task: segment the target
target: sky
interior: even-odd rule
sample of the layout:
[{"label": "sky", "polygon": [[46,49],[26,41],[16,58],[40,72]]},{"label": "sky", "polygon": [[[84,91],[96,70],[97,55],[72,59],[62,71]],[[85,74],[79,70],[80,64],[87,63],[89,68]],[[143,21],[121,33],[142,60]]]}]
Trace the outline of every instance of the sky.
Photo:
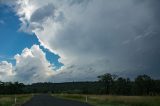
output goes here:
[{"label": "sky", "polygon": [[46,82],[57,82],[80,81],[93,81],[97,80],[97,76],[106,73],[116,74],[120,76],[133,78],[140,74],[147,74],[154,78],[160,78],[160,28],[160,0],[121,0],[123,1],[115,0],[38,0],[0,0],[0,81],[17,81],[25,83]]}]

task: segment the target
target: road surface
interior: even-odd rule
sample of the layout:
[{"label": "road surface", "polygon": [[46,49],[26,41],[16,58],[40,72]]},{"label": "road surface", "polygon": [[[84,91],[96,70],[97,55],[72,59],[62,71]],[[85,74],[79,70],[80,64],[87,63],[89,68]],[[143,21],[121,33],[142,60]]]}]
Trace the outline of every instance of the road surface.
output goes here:
[{"label": "road surface", "polygon": [[92,105],[88,105],[88,104],[75,101],[69,100],[60,99],[53,97],[49,95],[37,95],[35,96],[29,101],[22,105],[23,106],[90,106]]}]

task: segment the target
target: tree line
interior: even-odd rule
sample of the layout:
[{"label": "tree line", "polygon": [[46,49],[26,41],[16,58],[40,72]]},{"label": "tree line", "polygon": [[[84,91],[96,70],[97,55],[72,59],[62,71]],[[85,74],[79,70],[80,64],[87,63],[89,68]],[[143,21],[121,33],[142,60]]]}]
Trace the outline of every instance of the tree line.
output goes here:
[{"label": "tree line", "polygon": [[114,75],[107,73],[106,74],[98,76],[100,83],[101,81],[104,85],[103,90],[104,88],[104,92],[102,92],[106,94],[121,95],[159,95],[160,93],[160,80],[155,80],[150,77],[151,76],[145,75],[140,75],[136,77],[134,81],[132,81],[128,78],[119,77],[116,75]]},{"label": "tree line", "polygon": [[160,95],[160,80],[156,80],[147,75],[138,75],[134,80],[130,80],[129,78],[118,77],[117,75],[113,75],[109,73],[107,73],[96,77],[99,79],[96,81],[76,82],[72,81],[74,82],[56,83],[49,82],[41,83],[35,83],[26,85],[22,83],[17,82],[11,83],[13,82],[0,82],[0,94],[15,94],[34,93],[69,93],[88,94],[97,94],[116,95]]}]

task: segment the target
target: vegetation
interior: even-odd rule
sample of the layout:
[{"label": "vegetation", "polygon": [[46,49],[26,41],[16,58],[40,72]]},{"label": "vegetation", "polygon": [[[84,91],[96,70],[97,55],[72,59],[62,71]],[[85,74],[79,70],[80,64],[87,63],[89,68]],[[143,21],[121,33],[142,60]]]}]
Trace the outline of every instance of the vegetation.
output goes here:
[{"label": "vegetation", "polygon": [[16,83],[8,82],[0,82],[0,94],[22,94],[24,92],[23,89],[25,86],[23,83],[14,82]]},{"label": "vegetation", "polygon": [[[29,100],[32,96],[30,95],[0,95],[0,106],[19,106]],[[16,97],[16,101],[15,103],[15,99]]]},{"label": "vegetation", "polygon": [[105,93],[108,94],[110,93],[111,88],[114,83],[114,79],[115,80],[117,76],[116,75],[112,75],[108,73],[105,74],[100,76],[98,76],[100,83],[101,81],[104,85]]},{"label": "vegetation", "polygon": [[25,85],[22,83],[14,82],[16,83],[6,82],[0,82],[0,94],[6,95],[7,94],[22,94],[27,93],[25,94],[32,93],[60,93],[79,94],[100,94],[105,95],[103,94],[112,95],[127,95],[125,96],[141,95],[145,96],[149,95],[151,96],[155,95],[160,95],[160,80],[155,80],[150,77],[151,76],[145,75],[140,75],[135,78],[136,79],[132,81],[128,78],[124,78],[116,76],[118,75],[114,75],[107,73],[106,74],[98,76],[99,81],[89,82],[76,82],[56,83],[50,83],[52,82],[46,83],[34,83],[30,85]]},{"label": "vegetation", "polygon": [[95,106],[160,106],[160,96],[153,96],[155,97],[147,96],[114,96],[98,95],[89,95],[73,94],[56,94],[52,95],[54,96],[65,99],[74,100],[84,102],[86,102],[86,95],[87,97],[87,103],[91,104]]},{"label": "vegetation", "polygon": [[149,106],[159,106],[160,104],[160,92],[160,80],[156,80],[147,75],[141,75],[137,76],[134,80],[130,80],[129,78],[124,78],[116,76],[118,75],[114,75],[107,73],[106,74],[98,76],[98,81],[90,82],[76,82],[54,83],[48,82],[42,83],[35,83],[28,85],[24,85],[23,83],[13,82],[15,83],[9,82],[0,82],[0,106],[12,106],[15,102],[15,94],[17,99],[17,104],[20,104],[31,98],[32,96],[27,94],[36,93],[53,93],[55,97],[56,96],[63,98],[71,99],[74,100],[83,101],[83,103],[86,99],[86,95],[88,95],[87,97],[88,103],[92,104],[96,106]]}]

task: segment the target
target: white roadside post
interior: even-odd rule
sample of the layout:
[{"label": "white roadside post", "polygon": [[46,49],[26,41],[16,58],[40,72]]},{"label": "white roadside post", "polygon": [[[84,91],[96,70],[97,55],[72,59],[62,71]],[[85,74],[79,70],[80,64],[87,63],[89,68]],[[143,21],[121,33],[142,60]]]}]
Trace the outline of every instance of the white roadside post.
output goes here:
[{"label": "white roadside post", "polygon": [[88,102],[88,96],[86,94],[86,102]]},{"label": "white roadside post", "polygon": [[15,105],[17,101],[16,95],[15,96]]}]

